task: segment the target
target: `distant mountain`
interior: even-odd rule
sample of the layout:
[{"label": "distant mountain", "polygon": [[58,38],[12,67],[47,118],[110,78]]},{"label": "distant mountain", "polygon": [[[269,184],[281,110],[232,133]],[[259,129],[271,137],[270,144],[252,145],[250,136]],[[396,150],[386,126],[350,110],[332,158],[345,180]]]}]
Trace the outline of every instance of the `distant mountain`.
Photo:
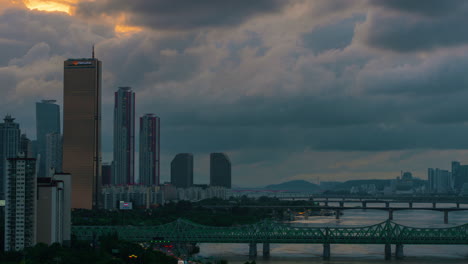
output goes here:
[{"label": "distant mountain", "polygon": [[296,191],[300,191],[311,192],[320,191],[320,187],[317,185],[313,183],[303,180],[292,180],[294,181],[290,181],[279,184],[276,184],[265,186],[264,189],[273,190]]}]

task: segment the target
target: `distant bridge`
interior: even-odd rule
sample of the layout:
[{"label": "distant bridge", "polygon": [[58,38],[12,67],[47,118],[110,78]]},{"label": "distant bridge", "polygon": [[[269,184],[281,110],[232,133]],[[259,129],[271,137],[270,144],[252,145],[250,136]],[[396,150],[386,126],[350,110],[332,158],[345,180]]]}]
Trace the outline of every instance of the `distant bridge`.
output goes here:
[{"label": "distant bridge", "polygon": [[365,200],[370,201],[374,200],[397,202],[417,202],[430,203],[434,202],[439,203],[468,203],[468,196],[444,195],[429,194],[425,195],[418,194],[416,195],[369,195],[347,194],[312,194],[289,192],[276,192],[278,193],[267,194],[266,196],[270,197],[274,197],[278,198],[282,200],[322,200],[337,201],[341,200],[356,201],[361,201]]},{"label": "distant bridge", "polygon": [[330,244],[380,244],[385,245],[385,259],[392,259],[391,245],[396,245],[396,251],[395,255],[398,259],[403,257],[403,245],[407,244],[432,245],[468,245],[468,224],[446,228],[418,228],[401,225],[388,220],[375,225],[360,227],[297,227],[269,220],[265,220],[256,224],[227,227],[217,227],[201,225],[183,219],[179,219],[170,223],[157,226],[72,226],[72,232],[78,240],[93,241],[104,235],[117,234],[120,239],[137,242],[150,242],[156,237],[161,237],[178,245],[189,243],[249,243],[249,257],[254,259],[257,255],[257,243],[263,244],[263,256],[270,256],[270,243],[291,244],[323,244],[323,259],[330,259]]},{"label": "distant bridge", "polygon": [[264,209],[288,209],[295,210],[293,209],[304,210],[312,209],[319,210],[330,210],[335,211],[336,220],[340,218],[340,212],[344,210],[368,209],[377,210],[383,210],[388,212],[388,219],[393,220],[393,211],[410,210],[426,210],[439,211],[444,213],[444,223],[448,225],[448,213],[454,211],[468,211],[468,207],[463,208],[457,207],[436,207],[434,202],[433,207],[413,207],[411,203],[408,207],[390,207],[388,201],[385,207],[367,207],[365,202],[363,202],[363,207],[344,206],[344,202],[340,202],[340,206],[332,206],[324,205],[326,206],[308,205],[203,205],[202,207],[213,209],[231,209],[235,207],[247,208]]}]

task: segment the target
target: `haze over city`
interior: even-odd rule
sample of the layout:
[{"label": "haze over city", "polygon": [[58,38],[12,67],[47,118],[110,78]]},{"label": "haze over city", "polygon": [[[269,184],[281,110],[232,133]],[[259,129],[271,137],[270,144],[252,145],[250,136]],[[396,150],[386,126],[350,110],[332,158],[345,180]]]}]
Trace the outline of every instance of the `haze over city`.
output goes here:
[{"label": "haze over city", "polygon": [[449,169],[452,160],[468,163],[467,91],[468,37],[467,20],[468,2],[459,0],[443,1],[394,1],[346,0],[337,1],[265,0],[228,2],[212,0],[167,2],[160,0],[133,0],[131,6],[120,0],[80,1],[22,1],[0,0],[0,76],[3,92],[0,103],[3,114],[10,113],[29,137],[35,136],[34,106],[41,99],[55,99],[63,106],[63,61],[69,58],[89,58],[94,44],[97,57],[103,62],[102,99],[102,115],[103,161],[111,161],[114,93],[118,87],[131,86],[136,95],[136,117],[155,112],[161,119],[161,181],[169,181],[170,162],[176,153],[189,152],[194,154],[194,178],[197,183],[207,183],[209,179],[209,152],[223,152],[228,154],[232,162],[232,184],[238,186],[261,186],[295,179],[339,181],[371,178],[390,179],[400,175],[400,170],[411,171],[415,177],[426,178],[427,167]]}]

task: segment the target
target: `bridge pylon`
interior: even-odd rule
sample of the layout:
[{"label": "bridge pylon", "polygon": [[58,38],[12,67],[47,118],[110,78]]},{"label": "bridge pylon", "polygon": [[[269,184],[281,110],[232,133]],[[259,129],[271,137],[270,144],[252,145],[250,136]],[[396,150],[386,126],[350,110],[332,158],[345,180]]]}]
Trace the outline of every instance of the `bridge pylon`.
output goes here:
[{"label": "bridge pylon", "polygon": [[257,256],[257,243],[255,242],[250,242],[249,245],[249,258],[250,260],[254,260]]}]

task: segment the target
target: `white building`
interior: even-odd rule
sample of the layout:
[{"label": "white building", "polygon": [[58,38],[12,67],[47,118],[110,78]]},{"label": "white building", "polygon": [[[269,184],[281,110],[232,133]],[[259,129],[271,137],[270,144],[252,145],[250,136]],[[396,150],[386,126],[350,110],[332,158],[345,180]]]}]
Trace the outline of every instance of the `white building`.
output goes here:
[{"label": "white building", "polygon": [[38,189],[37,198],[37,226],[40,227],[37,231],[37,242],[45,243],[50,245],[54,243],[69,244],[71,237],[71,178],[70,174],[62,173],[56,173],[51,177],[43,177],[37,179],[37,185]]},{"label": "white building", "polygon": [[205,199],[214,198],[227,199],[228,195],[228,189],[224,187],[216,186],[212,186],[208,187],[200,187],[178,188],[177,190],[177,194],[178,200],[182,200],[193,201],[193,202]]},{"label": "white building", "polygon": [[150,208],[152,205],[164,203],[163,196],[161,190],[159,186],[128,185],[121,185],[117,186],[107,186],[103,187],[101,192],[103,203],[104,209],[110,210],[119,208],[119,202],[122,201],[128,202],[132,202],[134,208]]},{"label": "white building", "polygon": [[10,158],[7,160],[6,169],[7,174],[5,188],[6,193],[5,210],[5,251],[16,251],[21,250],[26,247],[34,246],[36,243],[36,192],[37,188],[36,177],[37,170],[36,159],[32,158],[25,158],[22,153],[16,158]]}]

